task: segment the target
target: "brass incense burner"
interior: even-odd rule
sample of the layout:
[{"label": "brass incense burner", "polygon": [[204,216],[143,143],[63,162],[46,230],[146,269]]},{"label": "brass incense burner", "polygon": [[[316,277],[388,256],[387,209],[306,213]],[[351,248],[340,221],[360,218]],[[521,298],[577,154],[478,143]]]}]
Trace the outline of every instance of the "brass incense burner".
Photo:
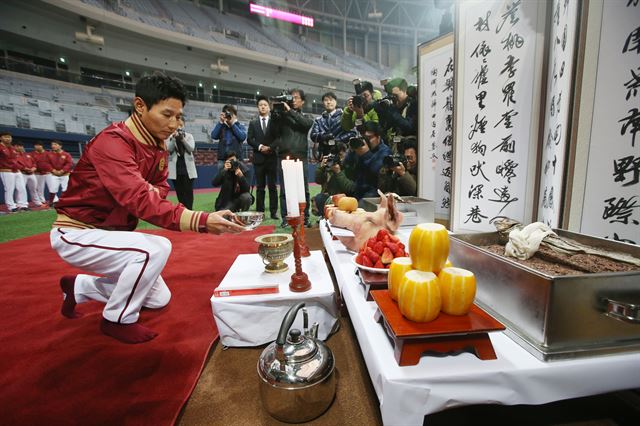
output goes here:
[{"label": "brass incense burner", "polygon": [[258,249],[258,253],[262,259],[265,266],[265,271],[271,273],[280,273],[288,270],[288,265],[283,261],[293,253],[293,237],[289,234],[267,234],[258,237],[254,240],[259,244]]}]

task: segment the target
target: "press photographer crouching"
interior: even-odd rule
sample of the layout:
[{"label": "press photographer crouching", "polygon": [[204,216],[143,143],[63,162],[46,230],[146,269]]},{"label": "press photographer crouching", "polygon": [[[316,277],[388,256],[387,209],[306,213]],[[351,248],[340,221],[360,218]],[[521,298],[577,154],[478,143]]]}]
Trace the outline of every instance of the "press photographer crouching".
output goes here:
[{"label": "press photographer crouching", "polygon": [[343,162],[346,157],[347,151],[347,146],[341,142],[336,144],[335,152],[324,156],[316,169],[315,176],[315,182],[321,185],[321,191],[314,198],[314,202],[313,213],[317,216],[324,216],[324,206],[331,195],[340,194],[352,195],[355,189],[355,184],[351,178],[352,174],[344,168]]},{"label": "press photographer crouching", "polygon": [[382,138],[382,130],[376,122],[371,121],[364,124],[364,135],[350,139],[349,144],[349,150],[343,163],[345,168],[353,172],[355,187],[353,191],[353,196],[359,200],[363,198],[374,197],[378,196],[377,190],[380,171],[383,166],[383,159],[392,154],[389,146],[385,144]]},{"label": "press photographer crouching", "polygon": [[168,179],[172,181],[179,202],[183,204],[188,210],[193,210],[193,182],[197,177],[197,172],[193,153],[195,149],[195,141],[193,136],[185,131],[184,127],[184,121],[181,119],[181,127],[167,140],[167,150],[169,153]]},{"label": "press photographer crouching", "polygon": [[417,196],[417,144],[415,138],[403,138],[400,143],[402,154],[395,154],[387,156],[383,160],[383,167],[380,171],[378,187],[383,193],[393,192],[401,196]]},{"label": "press photographer crouching", "polygon": [[222,167],[212,181],[214,187],[220,187],[220,191],[215,203],[215,211],[227,209],[233,212],[248,210],[253,202],[250,192],[250,187],[245,177],[246,167],[237,158],[236,153],[228,150]]}]

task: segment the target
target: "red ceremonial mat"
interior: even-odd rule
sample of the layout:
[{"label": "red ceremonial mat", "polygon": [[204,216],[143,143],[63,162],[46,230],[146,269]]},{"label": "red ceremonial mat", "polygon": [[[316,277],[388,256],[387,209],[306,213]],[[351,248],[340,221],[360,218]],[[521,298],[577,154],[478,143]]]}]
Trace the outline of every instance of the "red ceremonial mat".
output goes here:
[{"label": "red ceremonial mat", "polygon": [[182,407],[189,397],[199,377],[210,349],[218,336],[211,310],[210,297],[239,253],[256,253],[255,237],[273,231],[273,227],[262,227],[239,235],[224,235],[218,236],[166,231],[149,231],[170,239],[174,248],[162,275],[172,292],[172,299],[168,306],[158,311],[142,309],[140,323],[158,332],[159,336],[149,342],[134,345],[124,344],[102,334],[99,327],[103,305],[94,301],[77,306],[77,310],[85,315],[81,318],[72,320],[63,317],[59,311],[63,297],[58,282],[61,275],[79,272],[62,261],[50,246],[48,233],[0,244],[0,363],[0,419],[3,424],[94,425],[136,424],[159,425],[173,424]]}]

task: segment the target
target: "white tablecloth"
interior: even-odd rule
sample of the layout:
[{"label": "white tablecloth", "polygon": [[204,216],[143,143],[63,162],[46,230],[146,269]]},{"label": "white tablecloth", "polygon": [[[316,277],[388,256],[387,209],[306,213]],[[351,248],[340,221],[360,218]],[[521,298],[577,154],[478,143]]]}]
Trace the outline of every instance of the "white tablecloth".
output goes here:
[{"label": "white tablecloth", "polygon": [[[306,292],[296,293],[289,290],[289,283],[295,267],[293,255],[285,261],[289,266],[289,271],[275,274],[265,272],[263,263],[257,254],[246,254],[238,256],[218,288],[220,289],[229,288],[234,285],[248,285],[260,283],[279,285],[279,293],[258,295],[250,295],[223,297],[210,297],[214,318],[219,331],[222,344],[226,346],[258,346],[275,340],[286,312],[296,303],[301,301],[305,302],[309,317],[309,324],[319,323],[319,338],[326,340],[337,320],[337,309],[333,284],[321,251],[311,251],[311,257],[302,258],[302,269],[308,276],[313,288]],[[303,329],[303,314],[299,312],[292,328]]]},{"label": "white tablecloth", "polygon": [[353,253],[346,251],[341,243],[332,239],[325,225],[322,221],[320,227],[323,241],[336,275],[342,295],[349,312],[372,382],[379,400],[383,422],[387,425],[421,425],[425,415],[453,407],[474,404],[493,403],[509,405],[522,404],[543,404],[554,401],[640,387],[640,352],[563,361],[541,362],[501,332],[489,333],[497,356],[497,360],[483,361],[468,353],[444,357],[423,356],[416,366],[399,367],[394,357],[392,345],[380,324],[375,322],[373,318],[376,308],[375,302],[366,302],[363,288],[358,282],[351,259]]}]

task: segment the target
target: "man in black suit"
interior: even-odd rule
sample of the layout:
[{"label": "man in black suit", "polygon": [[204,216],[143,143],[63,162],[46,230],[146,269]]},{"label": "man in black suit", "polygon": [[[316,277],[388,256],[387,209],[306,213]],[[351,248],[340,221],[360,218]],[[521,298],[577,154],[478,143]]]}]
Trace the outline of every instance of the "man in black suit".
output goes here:
[{"label": "man in black suit", "polygon": [[271,147],[271,140],[266,137],[270,126],[270,108],[268,100],[265,96],[259,96],[257,99],[258,116],[250,121],[248,131],[247,142],[254,149],[253,161],[255,170],[256,184],[256,210],[264,212],[265,206],[265,184],[268,183],[269,195],[269,206],[270,214],[272,219],[279,219],[277,212],[278,208],[278,195],[276,187],[277,165],[277,157],[275,151]]}]

